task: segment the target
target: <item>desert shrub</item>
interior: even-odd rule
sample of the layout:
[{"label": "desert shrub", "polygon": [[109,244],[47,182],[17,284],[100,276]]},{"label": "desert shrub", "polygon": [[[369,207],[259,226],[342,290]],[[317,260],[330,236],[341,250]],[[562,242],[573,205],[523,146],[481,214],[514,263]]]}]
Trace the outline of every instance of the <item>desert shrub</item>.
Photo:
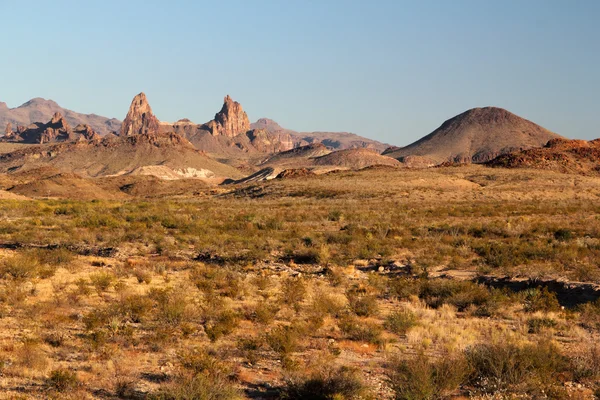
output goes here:
[{"label": "desert shrub", "polygon": [[391,387],[397,400],[431,400],[442,399],[459,387],[467,377],[468,373],[466,359],[461,355],[447,355],[437,360],[431,360],[425,355],[421,353],[416,357],[408,359],[396,359],[391,361],[386,373]]},{"label": "desert shrub", "polygon": [[78,379],[76,375],[73,371],[66,369],[60,368],[62,369],[56,369],[51,372],[48,379],[48,386],[55,390],[59,392],[66,392],[72,390],[77,387],[78,383]]},{"label": "desert shrub", "polygon": [[270,324],[274,320],[279,308],[276,304],[264,302],[260,302],[251,312],[249,316],[249,320],[255,321],[261,324],[266,325]]},{"label": "desert shrub", "polygon": [[229,372],[227,366],[222,362],[212,353],[203,348],[196,348],[178,354],[178,358],[181,365],[186,369],[194,374],[203,374],[213,376],[226,376]]},{"label": "desert shrub", "polygon": [[393,312],[387,316],[384,326],[390,331],[399,335],[405,335],[408,330],[413,326],[417,325],[418,320],[416,314],[409,310],[404,309]]},{"label": "desert shrub", "polygon": [[22,304],[26,299],[31,292],[26,289],[21,280],[11,280],[3,283],[0,287],[0,303],[6,303],[10,305],[15,306]]},{"label": "desert shrub", "polygon": [[58,266],[67,264],[73,261],[74,257],[73,253],[67,249],[63,247],[56,247],[58,248],[46,249],[36,249],[31,251],[32,256],[38,259],[41,264],[46,264],[54,266]]},{"label": "desert shrub", "polygon": [[324,315],[338,316],[344,308],[344,304],[341,300],[330,294],[324,289],[319,289],[314,292],[313,301],[311,307],[311,311]]},{"label": "desert shrub", "polygon": [[569,367],[566,359],[560,352],[557,346],[549,341],[545,340],[532,344],[520,344],[506,339],[492,341],[488,343],[481,343],[466,349],[465,354],[471,370],[470,382],[484,391],[497,390],[513,385],[525,382],[532,379],[550,382],[553,374],[564,371]]},{"label": "desert shrub", "polygon": [[285,385],[281,390],[280,398],[290,400],[302,400],[306,399],[317,400],[353,399],[362,398],[366,391],[368,390],[361,378],[359,371],[345,367],[320,370],[305,377],[303,377],[287,380]]},{"label": "desert shrub", "polygon": [[283,303],[287,305],[292,307],[297,313],[300,309],[303,301],[306,295],[306,285],[303,278],[297,277],[290,277],[282,282],[281,291],[282,289],[281,298]]},{"label": "desert shrub", "polygon": [[298,327],[294,326],[279,326],[272,329],[266,336],[266,341],[273,351],[277,352],[280,356],[285,357],[296,351],[299,345],[300,333]]},{"label": "desert shrub", "polygon": [[573,233],[568,229],[561,228],[561,229],[556,230],[554,233],[554,238],[557,240],[562,242],[570,240],[573,238]]},{"label": "desert shrub", "polygon": [[243,399],[242,395],[236,387],[226,379],[222,377],[214,377],[201,374],[197,374],[193,376],[180,376],[173,382],[165,385],[149,396],[150,400],[234,400]]},{"label": "desert shrub", "polygon": [[436,308],[444,304],[450,304],[456,307],[461,312],[471,305],[478,306],[484,305],[490,297],[490,291],[482,285],[480,285],[467,281],[458,281],[443,279],[434,279],[432,280],[426,280],[422,281],[419,296],[430,306]]},{"label": "desert shrub", "polygon": [[144,269],[138,268],[133,271],[133,273],[137,280],[139,284],[143,283],[150,284],[152,280],[152,273],[149,271]]},{"label": "desert shrub", "polygon": [[375,323],[362,320],[352,316],[344,316],[338,319],[338,326],[348,339],[358,341],[363,341],[378,344],[380,341],[380,336],[382,332],[382,327]]},{"label": "desert shrub", "polygon": [[48,361],[46,356],[37,340],[28,339],[24,341],[24,342],[21,348],[18,350],[16,355],[18,364],[25,367],[36,370],[44,370],[48,365]]},{"label": "desert shrub", "polygon": [[362,295],[357,293],[353,291],[349,291],[346,295],[348,299],[350,309],[358,316],[374,316],[378,314],[379,310],[376,296],[370,295]]},{"label": "desert shrub", "polygon": [[61,332],[56,331],[54,332],[48,333],[44,338],[44,342],[48,344],[53,347],[59,347],[63,345],[66,339],[65,334]]},{"label": "desert shrub", "polygon": [[0,265],[0,277],[10,277],[16,279],[29,279],[37,277],[40,266],[39,260],[30,253],[23,253],[4,259]]},{"label": "desert shrub", "polygon": [[259,338],[252,337],[246,338],[238,338],[237,344],[237,348],[242,353],[243,357],[247,359],[249,363],[254,364],[259,361],[259,355],[258,353],[264,341]]},{"label": "desert shrub", "polygon": [[583,350],[575,354],[570,356],[570,363],[572,366],[573,376],[576,382],[586,380],[599,382],[600,378],[600,347],[595,344],[583,347]]},{"label": "desert shrub", "polygon": [[343,220],[343,215],[342,211],[338,210],[331,210],[328,214],[327,219],[330,221],[334,221],[338,222]]},{"label": "desert shrub", "polygon": [[401,277],[397,278],[390,279],[388,283],[388,287],[389,295],[400,300],[405,300],[412,296],[417,296],[420,294],[421,286],[421,281],[410,278]]},{"label": "desert shrub", "polygon": [[238,315],[232,310],[223,310],[218,313],[207,320],[204,324],[204,328],[205,332],[211,341],[215,341],[221,337],[228,335],[237,327],[238,323]]},{"label": "desert shrub", "polygon": [[580,320],[582,325],[587,328],[596,329],[600,328],[600,299],[596,300],[597,301],[582,304],[578,307],[580,314]]},{"label": "desert shrub", "polygon": [[560,303],[558,301],[555,293],[550,291],[545,287],[540,290],[537,288],[529,289],[524,292],[523,295],[524,308],[526,312],[534,312],[541,311],[546,312],[557,311],[561,309]]},{"label": "desert shrub", "polygon": [[156,302],[158,310],[158,317],[159,321],[171,326],[176,326],[183,322],[186,317],[187,305],[185,294],[183,291],[168,289],[163,289],[153,288],[148,296]]},{"label": "desert shrub", "polygon": [[143,318],[152,310],[153,306],[152,300],[146,296],[134,294],[136,295],[127,295],[122,297],[117,305],[117,311],[123,318],[135,323],[142,322]]},{"label": "desert shrub", "polygon": [[259,291],[264,292],[268,290],[271,286],[272,282],[270,276],[266,275],[258,275],[252,279],[252,283],[256,286]]},{"label": "desert shrub", "polygon": [[94,287],[99,294],[108,290],[112,284],[114,280],[114,275],[108,272],[100,272],[90,275],[90,282]]},{"label": "desert shrub", "polygon": [[534,318],[530,318],[527,322],[528,328],[528,332],[533,334],[534,333],[540,333],[543,329],[548,328],[553,328],[557,326],[557,322],[553,319],[545,317],[536,317]]},{"label": "desert shrub", "polygon": [[342,268],[334,266],[328,266],[325,270],[325,275],[332,287],[337,287],[342,286],[346,281],[347,279],[344,272]]}]

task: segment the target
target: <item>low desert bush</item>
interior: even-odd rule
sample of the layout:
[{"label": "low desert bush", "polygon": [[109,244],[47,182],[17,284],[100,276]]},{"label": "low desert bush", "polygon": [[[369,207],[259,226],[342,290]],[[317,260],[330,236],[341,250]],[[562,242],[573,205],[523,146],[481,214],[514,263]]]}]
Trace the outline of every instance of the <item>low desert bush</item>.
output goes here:
[{"label": "low desert bush", "polygon": [[400,335],[405,335],[407,331],[418,323],[418,319],[415,313],[409,310],[404,309],[402,310],[395,311],[388,315],[384,324],[385,328],[394,333]]},{"label": "low desert bush", "polygon": [[445,355],[440,359],[431,359],[422,353],[415,357],[407,359],[395,359],[390,362],[387,371],[388,380],[397,400],[433,400],[442,399],[457,389],[468,376],[467,362],[462,354],[452,355]]},{"label": "low desert bush", "polygon": [[546,317],[535,317],[531,318],[527,321],[528,331],[529,333],[534,334],[540,333],[543,329],[553,328],[557,326],[557,322],[554,319]]},{"label": "low desert bush", "polygon": [[356,341],[362,341],[376,344],[380,344],[380,337],[383,330],[381,326],[373,322],[368,322],[352,316],[344,316],[338,319],[338,325],[340,329],[348,339]]},{"label": "low desert bush", "polygon": [[364,398],[368,391],[368,389],[362,380],[359,371],[346,367],[330,368],[315,372],[304,377],[300,377],[292,378],[287,380],[285,386],[281,389],[280,398],[290,400],[306,400],[304,399],[319,400],[354,399]]},{"label": "low desert bush", "polygon": [[115,278],[114,275],[108,272],[97,272],[99,273],[91,274],[89,278],[92,285],[96,290],[98,294],[100,294],[108,290],[112,284]]},{"label": "low desert bush", "polygon": [[303,278],[297,277],[290,277],[282,282],[281,292],[281,299],[283,303],[293,308],[297,312],[299,312],[307,292],[306,285]]},{"label": "low desert bush", "polygon": [[73,371],[67,369],[62,368],[56,369],[51,372],[48,378],[48,386],[53,389],[59,392],[67,392],[76,388],[79,383],[78,379],[76,375]]},{"label": "low desert bush", "polygon": [[560,303],[558,301],[555,293],[550,291],[545,287],[541,289],[535,288],[526,290],[523,294],[523,298],[524,308],[526,312],[534,312],[541,311],[546,312],[557,311],[561,309]]},{"label": "low desert bush", "polygon": [[211,341],[213,342],[222,337],[230,334],[237,327],[239,319],[237,313],[234,311],[229,309],[225,309],[210,317],[204,324],[204,328],[205,332]]},{"label": "low desert bush", "polygon": [[191,376],[179,376],[174,382],[163,385],[160,389],[150,395],[148,399],[155,400],[234,400],[242,399],[243,397],[239,390],[233,384],[223,377],[213,377],[209,375],[199,374]]},{"label": "low desert bush", "polygon": [[555,344],[545,339],[536,343],[517,343],[513,340],[502,338],[486,343],[481,343],[466,349],[465,354],[471,371],[470,383],[484,391],[493,391],[505,389],[511,385],[520,384],[529,381],[538,381],[551,382],[553,374],[565,371],[569,368],[568,360],[563,356]]},{"label": "low desert bush", "polygon": [[274,351],[282,357],[286,357],[297,350],[299,346],[300,335],[299,328],[295,326],[279,326],[272,329],[266,336],[266,342],[271,348]]},{"label": "low desert bush", "polygon": [[346,295],[347,296],[350,309],[358,316],[365,317],[374,316],[378,314],[379,310],[376,296],[363,294],[359,294],[350,290]]}]

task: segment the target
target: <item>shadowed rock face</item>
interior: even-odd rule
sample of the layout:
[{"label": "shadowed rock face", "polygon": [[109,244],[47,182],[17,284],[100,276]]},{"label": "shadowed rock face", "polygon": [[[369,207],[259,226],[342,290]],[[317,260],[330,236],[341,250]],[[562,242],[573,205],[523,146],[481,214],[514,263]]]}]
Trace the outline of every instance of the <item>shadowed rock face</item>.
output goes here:
[{"label": "shadowed rock face", "polygon": [[221,111],[216,114],[214,119],[206,124],[207,129],[215,136],[219,135],[223,135],[231,138],[244,133],[250,130],[250,123],[247,115],[244,111],[240,103],[233,101],[229,95],[224,98],[224,103]]},{"label": "shadowed rock face", "polygon": [[159,121],[153,113],[145,94],[143,92],[134,97],[126,117],[122,125],[120,135],[123,136],[130,136],[142,134],[154,134],[159,132]]}]

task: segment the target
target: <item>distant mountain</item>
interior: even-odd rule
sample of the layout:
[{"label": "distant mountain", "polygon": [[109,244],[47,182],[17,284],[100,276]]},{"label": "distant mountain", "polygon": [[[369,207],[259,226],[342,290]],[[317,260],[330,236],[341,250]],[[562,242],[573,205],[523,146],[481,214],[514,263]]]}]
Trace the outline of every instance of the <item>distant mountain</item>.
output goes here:
[{"label": "distant mountain", "polygon": [[294,147],[297,147],[313,143],[321,143],[330,148],[337,150],[356,148],[370,148],[382,152],[391,145],[386,144],[351,133],[345,132],[299,132],[281,127],[277,122],[267,118],[261,118],[249,126],[254,129],[262,129],[271,133],[282,133],[289,134],[294,141]]},{"label": "distant mountain", "polygon": [[544,147],[525,150],[502,155],[488,162],[487,165],[495,167],[514,168],[527,168],[549,170],[564,173],[576,173],[586,175],[596,175],[600,174],[600,139],[590,141],[562,139],[553,139],[547,143]]},{"label": "distant mountain", "polygon": [[251,128],[248,117],[240,104],[227,95],[220,111],[216,113],[214,119],[203,124],[196,124],[188,119],[182,119],[174,123],[160,122],[159,132],[175,132],[188,140],[198,149],[219,157],[226,159],[238,158],[243,159],[264,153],[270,154],[291,149],[294,145],[291,136],[284,132],[271,133],[263,129]]},{"label": "distant mountain", "polygon": [[388,149],[383,154],[403,161],[407,157],[418,156],[435,164],[440,164],[446,162],[471,163],[481,163],[491,160],[499,155],[521,150],[543,146],[550,140],[561,137],[561,136],[503,109],[494,107],[471,109],[446,121],[436,130],[419,140],[405,147],[397,149]]},{"label": "distant mountain", "polygon": [[311,143],[313,144],[298,147],[288,151],[275,154],[260,163],[260,167],[269,167],[274,168],[276,173],[282,169],[293,169],[306,168],[310,170],[317,170],[327,167],[327,169],[359,169],[374,166],[394,166],[399,167],[403,165],[396,159],[381,155],[375,149],[359,148],[355,148],[331,151],[324,145],[320,143]]},{"label": "distant mountain", "polygon": [[51,120],[56,113],[61,114],[71,126],[85,125],[89,125],[94,131],[103,136],[109,133],[119,131],[122,122],[113,118],[111,119],[93,114],[82,114],[63,108],[53,101],[40,98],[35,98],[16,108],[8,108],[7,104],[0,101],[0,127],[4,128],[10,123],[13,129],[18,129],[19,125],[26,127],[32,124]]}]

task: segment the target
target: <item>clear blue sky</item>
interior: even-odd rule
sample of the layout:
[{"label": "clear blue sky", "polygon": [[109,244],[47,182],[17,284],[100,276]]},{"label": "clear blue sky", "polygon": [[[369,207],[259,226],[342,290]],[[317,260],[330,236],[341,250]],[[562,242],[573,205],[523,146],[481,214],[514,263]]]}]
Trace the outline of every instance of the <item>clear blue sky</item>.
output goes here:
[{"label": "clear blue sky", "polygon": [[407,144],[436,129],[444,120],[472,107],[491,105],[503,107],[568,137],[590,139],[600,136],[600,1],[509,0],[367,1],[304,0],[152,1],[123,0],[83,1],[0,1],[0,54],[0,99],[13,108],[34,97],[52,98],[65,108],[123,119],[133,95],[144,90],[160,120],[171,121],[186,117],[196,122],[207,122],[219,108],[226,93],[242,103],[251,120],[267,116],[294,130],[350,131],[397,145]]}]

